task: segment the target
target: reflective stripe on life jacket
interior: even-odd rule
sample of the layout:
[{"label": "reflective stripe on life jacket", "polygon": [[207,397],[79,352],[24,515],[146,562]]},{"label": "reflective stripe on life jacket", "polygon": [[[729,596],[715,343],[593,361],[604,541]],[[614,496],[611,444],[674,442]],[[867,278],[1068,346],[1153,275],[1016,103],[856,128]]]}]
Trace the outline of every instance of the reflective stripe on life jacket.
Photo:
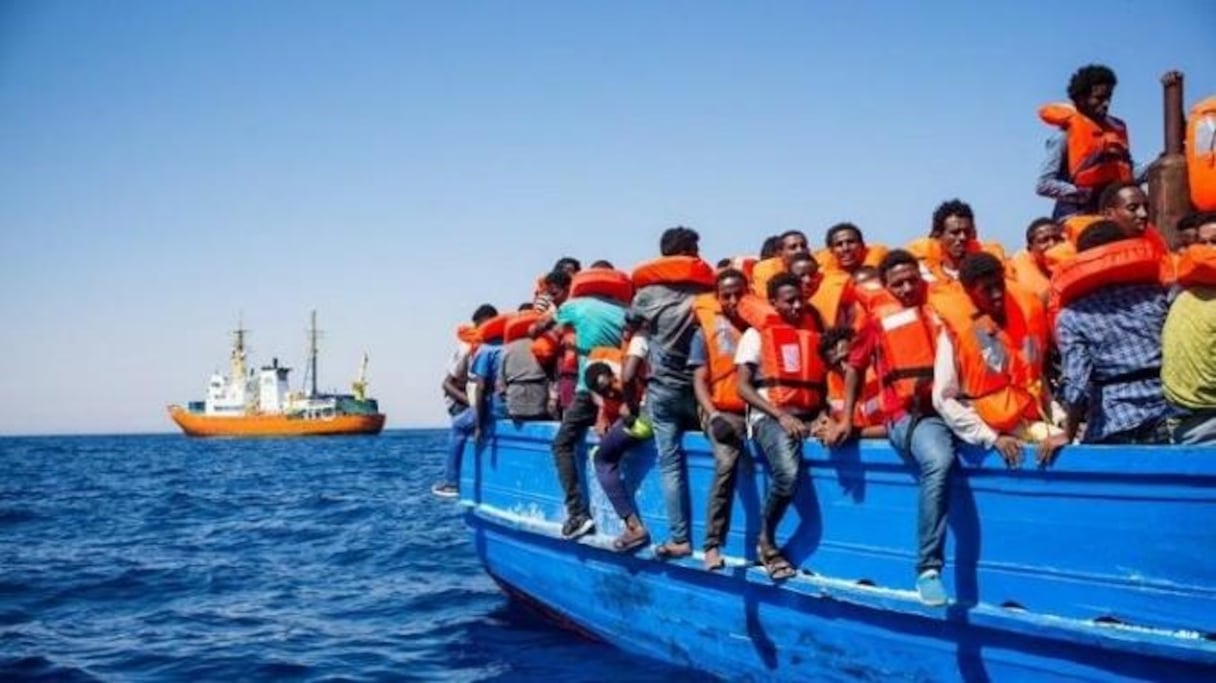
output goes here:
[{"label": "reflective stripe on life jacket", "polygon": [[1116,182],[1129,182],[1133,178],[1128,135],[1125,124],[1117,118],[1106,116],[1106,125],[1102,125],[1082,114],[1070,103],[1053,103],[1039,107],[1039,116],[1046,123],[1064,131],[1067,139],[1067,172],[1071,183],[1079,187],[1097,189]]},{"label": "reflective stripe on life jacket", "polygon": [[571,282],[569,297],[600,296],[627,305],[632,301],[633,293],[633,284],[628,275],[622,272],[606,268],[591,268],[575,274]]},{"label": "reflective stripe on life jacket", "polygon": [[1216,95],[1202,101],[1193,107],[1188,118],[1186,146],[1187,167],[1190,193],[1192,202],[1199,211],[1216,211]]},{"label": "reflective stripe on life jacket", "polygon": [[950,298],[950,304],[942,306],[939,311],[954,347],[959,377],[960,398],[969,401],[984,422],[999,432],[1010,432],[1023,421],[1043,419],[1039,401],[1042,388],[1042,356],[1045,344],[1042,311],[1028,295],[1008,286],[1004,297],[1006,324],[1003,329],[990,317],[980,313],[968,299]]},{"label": "reflective stripe on life jacket", "polygon": [[679,284],[712,287],[715,283],[716,273],[712,266],[700,258],[692,256],[666,256],[646,262],[634,269],[632,276],[632,283],[637,289],[656,284]]},{"label": "reflective stripe on life jacket", "polygon": [[[852,422],[854,426],[860,428],[872,426],[880,426],[884,424],[884,412],[881,405],[881,388],[872,366],[865,371],[862,387],[856,402]],[[827,376],[827,403],[833,418],[837,420],[842,419],[844,407],[845,389],[844,376],[838,372],[830,372]]]},{"label": "reflective stripe on life jacket", "polygon": [[700,324],[708,357],[707,370],[711,400],[715,408],[723,412],[743,413],[746,406],[737,389],[737,374],[735,362],[735,352],[742,333],[722,312],[715,293],[698,295],[693,302],[693,310]]},{"label": "reflective stripe on life jacket", "polygon": [[1177,267],[1177,282],[1184,287],[1195,286],[1216,286],[1216,246],[1205,244],[1193,244],[1187,248],[1180,254]]},{"label": "reflective stripe on life jacket", "polygon": [[[778,407],[812,415],[822,407],[826,390],[826,369],[818,353],[819,333],[807,327],[796,328],[781,321],[773,321],[768,325],[760,329],[761,345],[761,386],[767,388],[767,401]],[[805,317],[806,324],[810,324],[809,317]]]}]

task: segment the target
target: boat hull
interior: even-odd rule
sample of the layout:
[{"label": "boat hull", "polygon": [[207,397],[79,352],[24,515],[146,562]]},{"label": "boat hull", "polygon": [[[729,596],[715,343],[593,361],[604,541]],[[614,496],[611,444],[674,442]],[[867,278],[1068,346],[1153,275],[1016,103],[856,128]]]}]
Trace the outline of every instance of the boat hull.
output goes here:
[{"label": "boat hull", "polygon": [[[585,478],[599,534],[574,543],[560,539],[563,500],[549,452],[553,424],[500,425],[482,450],[468,449],[462,465],[461,496],[478,553],[487,570],[508,592],[544,608],[564,623],[634,652],[734,679],[839,680],[1209,680],[1216,674],[1216,532],[1206,523],[1216,511],[1216,450],[1179,448],[1171,450],[1068,448],[1055,471],[1006,471],[991,462],[995,457],[974,450],[952,481],[952,510],[945,579],[954,601],[947,609],[923,607],[910,590],[914,564],[916,488],[913,472],[880,441],[828,452],[808,443],[798,496],[777,535],[800,575],[776,587],[754,563],[750,547],[768,479],[763,462],[749,457],[741,471],[727,544],[728,570],[718,573],[703,571],[697,558],[660,563],[648,549],[631,556],[612,552],[609,538],[621,528],[593,477]],[[644,446],[627,455],[624,471],[641,513],[656,541],[666,535],[665,510],[652,447]],[[685,437],[695,543],[704,535],[705,496],[714,464],[702,436]]]},{"label": "boat hull", "polygon": [[202,437],[215,437],[228,436],[245,437],[268,436],[274,437],[293,436],[361,435],[373,435],[382,432],[385,420],[385,414],[347,415],[340,414],[329,417],[308,419],[283,415],[211,416],[194,413],[176,405],[169,407],[170,418],[189,436]]}]

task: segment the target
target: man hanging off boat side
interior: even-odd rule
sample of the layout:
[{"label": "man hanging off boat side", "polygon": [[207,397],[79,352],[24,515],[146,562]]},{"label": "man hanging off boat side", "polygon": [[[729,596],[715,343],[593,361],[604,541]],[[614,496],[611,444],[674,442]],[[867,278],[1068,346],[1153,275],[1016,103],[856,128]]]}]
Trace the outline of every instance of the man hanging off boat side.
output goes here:
[{"label": "man hanging off boat side", "polygon": [[775,311],[758,327],[749,328],[740,339],[735,359],[738,376],[738,393],[749,406],[749,421],[753,439],[768,462],[771,470],[771,484],[765,500],[756,552],[769,577],[774,581],[788,579],[796,574],[796,570],[777,548],[776,530],[796,492],[800,469],[803,440],[811,434],[812,424],[824,405],[825,369],[818,355],[819,331],[807,313],[809,306],[805,301],[802,283],[792,273],[780,273],[768,281],[768,299]]},{"label": "man hanging off boat side", "polygon": [[[936,347],[941,323],[928,304],[928,286],[922,277],[919,262],[909,251],[899,249],[891,251],[878,266],[884,289],[867,301],[845,369],[845,390],[841,417],[854,414],[862,395],[862,377],[873,367],[881,388],[879,396],[890,445],[903,456],[911,458],[919,470],[916,585],[921,601],[932,606],[944,605],[948,599],[941,579],[949,497],[949,476],[956,459],[958,440],[933,406],[932,391]],[[822,436],[826,445],[839,447],[857,431],[855,422],[837,419],[830,421]]]},{"label": "man hanging off boat side", "polygon": [[1052,218],[1061,220],[1075,214],[1095,213],[1100,193],[1111,183],[1143,180],[1146,169],[1135,170],[1126,125],[1119,119],[1108,114],[1117,79],[1113,71],[1106,66],[1091,64],[1078,69],[1069,80],[1067,93],[1071,103],[1054,103],[1040,107],[1039,115],[1043,122],[1059,130],[1048,139],[1046,156],[1042,164],[1036,188],[1037,195],[1056,200]]},{"label": "man hanging off boat side", "polygon": [[660,479],[667,511],[670,538],[656,547],[655,552],[659,558],[676,558],[690,555],[688,484],[681,442],[684,430],[696,428],[698,421],[692,387],[692,369],[688,364],[691,342],[698,325],[693,312],[693,298],[712,290],[716,276],[713,267],[699,257],[699,235],[695,230],[681,226],[665,230],[660,239],[660,257],[635,267],[632,278],[636,291],[631,310],[647,325],[649,345],[648,370],[645,397],[645,415],[654,433]]},{"label": "man hanging off boat side", "polygon": [[[452,452],[462,452],[472,431],[474,415],[470,407],[470,399],[468,392],[470,385],[469,371],[470,357],[479,342],[476,328],[498,315],[497,309],[489,304],[481,304],[471,316],[471,325],[461,326],[457,332],[457,345],[441,386],[448,412],[452,419],[450,441],[447,462],[454,463],[459,456],[452,457]],[[459,471],[453,472],[451,465],[445,465],[444,480],[433,485],[431,491],[437,496],[450,498],[457,496]]]},{"label": "man hanging off boat side", "polygon": [[573,539],[592,532],[595,527],[582,491],[575,459],[576,450],[583,441],[589,428],[595,424],[598,410],[586,384],[586,371],[590,350],[599,347],[615,348],[621,345],[628,297],[628,278],[622,273],[604,269],[590,269],[575,276],[570,285],[570,297],[559,306],[551,317],[543,319],[532,328],[531,337],[536,338],[555,326],[567,326],[573,330],[576,347],[578,373],[573,399],[565,411],[552,446],[554,461],[565,496],[566,518],[562,530],[564,538]]}]

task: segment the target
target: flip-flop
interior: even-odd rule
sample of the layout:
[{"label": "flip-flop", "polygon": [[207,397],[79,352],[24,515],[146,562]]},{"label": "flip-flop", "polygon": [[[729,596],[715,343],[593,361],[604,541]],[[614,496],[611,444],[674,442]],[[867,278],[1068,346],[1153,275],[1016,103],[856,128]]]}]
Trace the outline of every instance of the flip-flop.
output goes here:
[{"label": "flip-flop", "polygon": [[[704,570],[712,572],[722,570],[726,565],[726,560],[720,555],[720,550],[716,561],[709,563],[707,557],[704,566]],[[717,547],[711,550],[717,550]],[[706,551],[707,556],[709,551]]]},{"label": "flip-flop", "polygon": [[618,552],[628,552],[649,544],[651,538],[648,532],[645,532],[640,535],[626,539],[625,533],[613,541],[613,549]]},{"label": "flip-flop", "polygon": [[691,545],[687,545],[687,550],[677,550],[673,549],[674,544],[669,542],[665,542],[655,547],[654,552],[655,556],[660,559],[673,559],[687,557],[692,555],[692,550]]}]

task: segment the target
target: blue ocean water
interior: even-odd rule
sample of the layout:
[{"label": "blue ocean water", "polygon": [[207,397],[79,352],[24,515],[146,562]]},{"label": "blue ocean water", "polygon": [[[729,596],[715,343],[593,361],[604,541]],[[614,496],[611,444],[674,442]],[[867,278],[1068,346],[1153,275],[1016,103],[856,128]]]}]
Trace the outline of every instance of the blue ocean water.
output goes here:
[{"label": "blue ocean water", "polygon": [[447,432],[442,431],[397,431],[375,437],[198,440],[178,435],[0,438],[0,680],[240,680],[278,678],[302,680],[605,680],[658,681],[688,674],[567,632],[509,601],[480,568],[457,504],[432,498],[428,488],[440,473]]}]

